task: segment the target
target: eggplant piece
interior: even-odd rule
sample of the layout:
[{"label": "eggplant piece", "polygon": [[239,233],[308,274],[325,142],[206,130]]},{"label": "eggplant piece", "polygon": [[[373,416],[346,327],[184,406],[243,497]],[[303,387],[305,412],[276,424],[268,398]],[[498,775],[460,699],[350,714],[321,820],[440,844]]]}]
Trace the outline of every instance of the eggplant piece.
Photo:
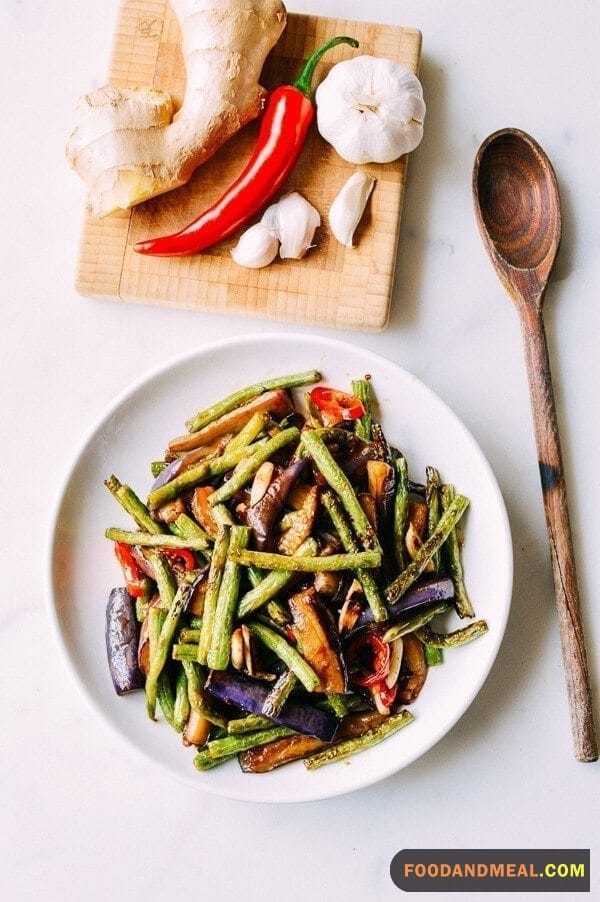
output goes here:
[{"label": "eggplant piece", "polygon": [[[263,706],[271,688],[268,684],[240,673],[211,670],[205,684],[206,691],[219,700],[251,713],[262,714]],[[288,700],[280,714],[272,720],[276,725],[286,726],[308,736],[312,736],[325,741],[331,741],[335,735],[339,723],[334,715],[303,702],[292,700]]]},{"label": "eggplant piece", "polygon": [[[454,597],[454,588],[451,578],[428,577],[419,579],[396,603],[386,605],[390,620],[396,620],[408,614],[414,614],[435,602],[449,600]],[[373,621],[373,613],[370,608],[366,608],[361,614],[355,628],[363,627]]]},{"label": "eggplant piece", "polygon": [[319,490],[318,486],[313,486],[307,495],[302,510],[294,512],[290,515],[292,522],[279,539],[277,546],[278,552],[292,556],[311,535],[319,506]]},{"label": "eggplant piece", "polygon": [[145,678],[149,668],[149,655],[150,651],[149,634],[149,629],[148,616],[146,615],[140,627],[138,645],[138,650],[137,654],[138,660],[138,666]]},{"label": "eggplant piece", "polygon": [[303,471],[307,462],[306,457],[295,461],[278,475],[270,484],[266,492],[259,502],[248,509],[246,519],[248,525],[252,528],[257,550],[267,550],[274,539],[273,532],[273,526],[286,501],[288,495]]},{"label": "eggplant piece", "polygon": [[311,754],[327,747],[330,743],[304,735],[294,735],[260,746],[248,750],[237,757],[242,770],[247,773],[265,773],[283,765],[302,759]]},{"label": "eggplant piece", "polygon": [[395,491],[395,476],[394,469],[384,461],[375,460],[367,462],[367,473],[369,493],[374,499],[376,515],[376,520],[380,541],[390,533],[390,521],[394,503]]},{"label": "eggplant piece", "polygon": [[[256,747],[240,754],[238,758],[241,767],[244,772],[257,773],[264,773],[291,762],[303,759],[313,753],[328,747],[330,743],[309,737],[303,736],[290,736],[262,746]],[[342,720],[335,740],[354,738],[381,724],[386,718],[377,712],[369,711],[349,715]]]},{"label": "eggplant piece", "polygon": [[217,537],[218,526],[213,516],[212,510],[209,503],[209,499],[216,489],[210,486],[200,486],[195,488],[190,503],[190,509],[193,516],[197,522],[213,540]]},{"label": "eggplant piece", "polygon": [[316,690],[320,692],[344,693],[347,688],[347,675],[338,639],[333,630],[328,612],[320,601],[313,586],[290,597],[288,602],[294,625],[294,632],[302,648],[303,656],[321,680]]},{"label": "eggplant piece", "polygon": [[192,709],[190,713],[182,734],[183,745],[188,747],[193,745],[197,747],[203,746],[206,742],[210,734],[212,728],[212,724],[203,715]]},{"label": "eggplant piece", "polygon": [[105,636],[109,668],[115,691],[121,695],[144,687],[144,677],[138,665],[138,654],[139,634],[134,601],[125,588],[114,588],[110,594],[106,611],[106,627]]},{"label": "eggplant piece", "polygon": [[403,649],[402,672],[398,682],[398,691],[397,702],[404,704],[409,704],[416,700],[424,685],[428,670],[426,662],[422,642],[412,633],[403,637]]},{"label": "eggplant piece", "polygon": [[238,407],[209,424],[197,432],[175,438],[169,444],[169,451],[189,451],[211,443],[228,433],[235,433],[241,430],[255,413],[265,411],[280,419],[292,412],[293,406],[287,392],[279,389],[265,392],[247,403]]}]

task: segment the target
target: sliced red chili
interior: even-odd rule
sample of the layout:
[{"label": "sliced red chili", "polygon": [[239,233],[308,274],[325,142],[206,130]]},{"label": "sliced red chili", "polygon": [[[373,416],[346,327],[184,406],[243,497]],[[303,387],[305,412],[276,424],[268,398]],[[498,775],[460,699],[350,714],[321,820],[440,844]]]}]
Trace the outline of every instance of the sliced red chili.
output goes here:
[{"label": "sliced red chili", "polygon": [[164,548],[160,549],[172,562],[180,561],[183,565],[186,571],[190,571],[196,569],[196,561],[192,552],[187,549],[177,549]]},{"label": "sliced red chili", "polygon": [[116,542],[114,546],[116,556],[122,568],[128,593],[133,597],[140,597],[144,595],[146,590],[145,579],[144,574],[134,558],[131,547],[124,543]]},{"label": "sliced red chili", "polygon": [[322,386],[318,386],[309,393],[312,401],[318,410],[337,420],[353,420],[357,419],[365,414],[365,410],[363,404],[356,396],[328,387]]},{"label": "sliced red chili", "polygon": [[358,685],[367,687],[376,685],[384,681],[389,671],[390,659],[390,649],[388,643],[384,643],[380,637],[372,633],[365,633],[358,636],[350,643],[347,653],[347,657],[350,667],[352,681]]},{"label": "sliced red chili", "polygon": [[382,704],[389,709],[396,699],[398,689],[398,683],[396,682],[392,687],[388,687],[384,679],[380,684],[374,687],[379,693]]}]

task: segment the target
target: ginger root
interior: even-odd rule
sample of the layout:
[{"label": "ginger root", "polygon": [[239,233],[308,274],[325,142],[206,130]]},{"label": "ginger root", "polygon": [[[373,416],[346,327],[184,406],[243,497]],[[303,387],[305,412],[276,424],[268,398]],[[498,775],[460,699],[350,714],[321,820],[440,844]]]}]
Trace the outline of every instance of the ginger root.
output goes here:
[{"label": "ginger root", "polygon": [[215,153],[218,148],[261,111],[265,93],[258,80],[267,55],[280,37],[286,22],[286,12],[281,0],[170,0],[182,33],[182,46],[186,75],[186,89],[181,108],[175,113],[170,94],[144,87],[123,88],[107,85],[81,98],[77,107],[77,125],[67,143],[67,157],[70,164],[88,186],[88,209],[98,218],[132,206],[184,184],[198,166]]}]

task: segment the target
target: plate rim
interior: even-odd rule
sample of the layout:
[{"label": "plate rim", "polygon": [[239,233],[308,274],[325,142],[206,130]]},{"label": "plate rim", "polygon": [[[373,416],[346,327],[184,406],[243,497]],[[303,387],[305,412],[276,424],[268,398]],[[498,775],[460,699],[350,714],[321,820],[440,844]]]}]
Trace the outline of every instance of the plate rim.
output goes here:
[{"label": "plate rim", "polygon": [[[104,722],[130,752],[142,756],[154,766],[158,765],[178,782],[219,797],[259,804],[296,804],[335,798],[373,786],[403,770],[425,755],[446,735],[453,729],[472,704],[483,687],[495,663],[504,637],[511,608],[514,579],[514,558],[511,528],[503,496],[493,470],[482,449],[463,421],[443,399],[416,375],[382,354],[361,347],[355,342],[287,330],[283,332],[272,331],[238,335],[210,342],[170,357],[164,362],[146,371],[131,382],[106,404],[85,431],[63,472],[50,511],[44,554],[44,600],[53,635],[61,657],[80,693],[99,719]],[[195,784],[155,757],[121,730],[94,698],[78,671],[61,628],[55,595],[54,578],[54,557],[60,515],[74,472],[94,437],[125,402],[146,385],[178,366],[185,366],[190,360],[214,353],[225,348],[261,344],[271,340],[311,342],[325,350],[359,352],[366,360],[392,367],[410,378],[451,416],[479,457],[498,503],[507,558],[502,597],[506,599],[502,612],[502,618],[493,632],[495,644],[472,692],[468,694],[449,725],[445,722],[440,729],[433,731],[424,747],[398,767],[392,762],[372,778],[367,774],[352,787],[299,794],[295,797],[282,799],[271,793],[258,798],[233,790],[228,791],[208,781]]]}]

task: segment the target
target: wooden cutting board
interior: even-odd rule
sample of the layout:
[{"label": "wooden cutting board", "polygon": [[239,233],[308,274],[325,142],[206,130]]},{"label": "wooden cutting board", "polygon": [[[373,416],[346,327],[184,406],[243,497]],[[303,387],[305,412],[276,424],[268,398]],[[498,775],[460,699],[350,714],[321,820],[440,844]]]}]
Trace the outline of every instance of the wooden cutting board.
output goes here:
[{"label": "wooden cutting board", "polygon": [[[278,260],[262,270],[247,270],[233,263],[230,254],[236,237],[200,255],[182,258],[155,258],[136,255],[131,246],[140,239],[176,231],[194,218],[233,181],[250,155],[258,129],[256,121],[245,128],[196,171],[189,184],[129,210],[98,220],[85,215],[76,281],[78,292],[92,297],[224,313],[250,315],[303,324],[376,331],[385,328],[389,315],[407,162],[406,156],[391,164],[364,166],[378,181],[355,239],[358,247],[347,250],[334,239],[327,227],[327,212],[337,192],[356,167],[347,163],[313,130],[283,193],[298,189],[321,213],[323,225],[316,233],[317,246],[301,261]],[[317,70],[315,83],[323,78],[332,65],[359,52],[395,59],[416,73],[420,62],[421,33],[413,29],[290,13],[284,34],[268,59],[260,82],[267,88],[295,80],[304,59],[322,42],[340,33],[354,36],[361,42],[358,52],[343,45],[330,52]],[[178,24],[166,0],[125,0],[120,12],[109,75],[110,82],[118,86],[150,85],[171,92],[179,105],[186,85]]]}]

